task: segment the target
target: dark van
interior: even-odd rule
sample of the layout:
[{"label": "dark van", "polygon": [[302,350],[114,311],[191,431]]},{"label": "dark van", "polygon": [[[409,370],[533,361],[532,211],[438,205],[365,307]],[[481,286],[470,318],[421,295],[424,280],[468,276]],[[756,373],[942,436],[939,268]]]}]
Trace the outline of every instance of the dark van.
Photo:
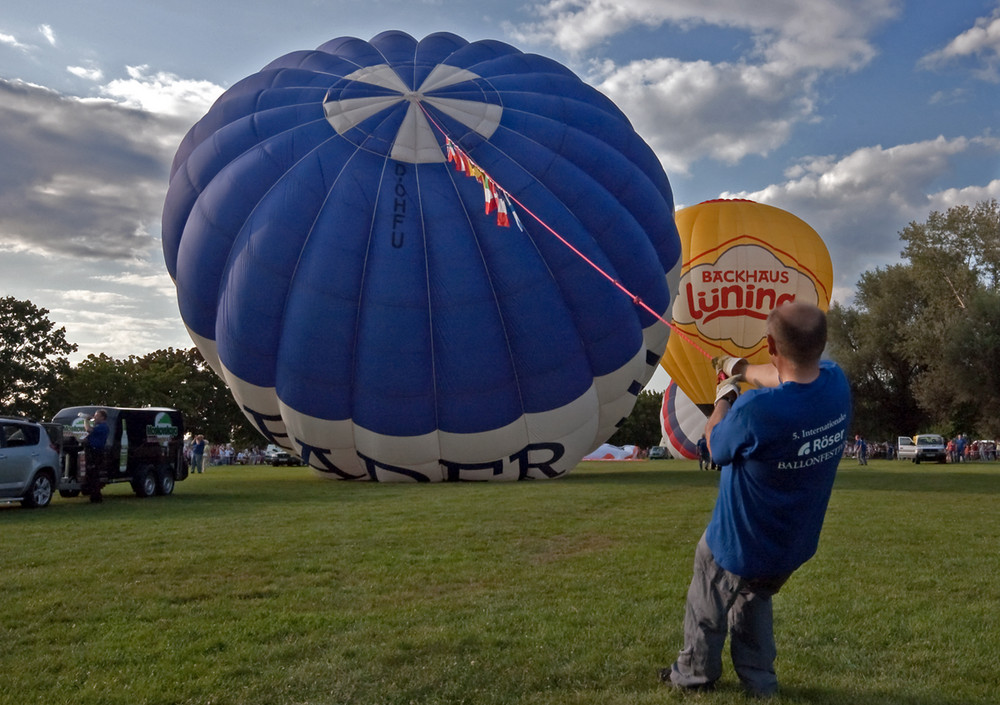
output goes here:
[{"label": "dark van", "polygon": [[181,411],[167,408],[122,408],[102,406],[78,406],[62,409],[51,420],[63,427],[63,447],[62,476],[59,482],[59,493],[65,497],[76,497],[82,492],[84,475],[88,471],[81,441],[87,436],[83,418],[91,419],[98,409],[106,410],[109,435],[105,448],[96,450],[104,453],[101,474],[101,486],[129,481],[136,496],[168,495],[173,492],[176,481],[182,481],[189,475],[184,453],[184,421]]}]

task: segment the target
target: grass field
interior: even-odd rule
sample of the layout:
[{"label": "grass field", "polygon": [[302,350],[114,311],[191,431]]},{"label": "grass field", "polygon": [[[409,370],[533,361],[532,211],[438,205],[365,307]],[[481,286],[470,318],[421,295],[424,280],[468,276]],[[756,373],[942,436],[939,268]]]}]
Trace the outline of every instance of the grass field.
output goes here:
[{"label": "grass field", "polygon": [[[674,693],[658,683],[657,673],[680,649],[684,598],[695,545],[714,503],[717,475],[686,461],[587,463],[555,482],[413,486],[337,483],[316,479],[306,468],[216,468],[178,484],[174,497],[135,499],[127,486],[108,487],[104,504],[58,498],[44,511],[0,506],[3,569],[0,584],[0,703],[202,704],[383,703],[556,704],[747,703],[728,662],[718,691],[707,694]],[[882,705],[997,704],[1000,700],[1000,511],[1000,464],[936,465],[874,460],[866,469],[845,460],[839,476],[818,553],[774,599],[782,694],[771,702]]]}]

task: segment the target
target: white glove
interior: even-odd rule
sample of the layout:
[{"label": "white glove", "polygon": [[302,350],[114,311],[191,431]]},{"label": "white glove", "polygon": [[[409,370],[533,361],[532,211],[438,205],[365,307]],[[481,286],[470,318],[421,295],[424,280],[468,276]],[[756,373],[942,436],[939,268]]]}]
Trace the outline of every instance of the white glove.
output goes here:
[{"label": "white glove", "polygon": [[731,397],[730,402],[735,402],[740,393],[740,389],[739,384],[744,381],[743,375],[737,375],[728,378],[720,382],[717,387],[717,391],[715,399],[715,404],[724,398]]},{"label": "white glove", "polygon": [[746,362],[745,358],[724,355],[712,358],[712,365],[716,371],[724,373],[727,377],[731,377],[733,375],[733,371],[736,365],[741,362]]}]

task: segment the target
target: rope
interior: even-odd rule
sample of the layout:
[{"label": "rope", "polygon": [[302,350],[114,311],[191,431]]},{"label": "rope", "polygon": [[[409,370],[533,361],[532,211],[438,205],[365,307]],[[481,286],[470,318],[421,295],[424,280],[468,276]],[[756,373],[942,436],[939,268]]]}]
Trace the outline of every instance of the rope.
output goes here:
[{"label": "rope", "polygon": [[676,325],[662,316],[648,305],[644,301],[588,257],[509,192],[505,189],[491,176],[470,158],[468,154],[449,137],[441,125],[437,123],[422,104],[418,103],[428,120],[444,137],[447,143],[466,160],[487,177],[503,197],[514,203],[532,218],[543,228],[592,268],[611,283],[632,300],[633,304],[643,309],[668,327],[682,339],[693,347],[706,358],[710,359],[714,357]]}]

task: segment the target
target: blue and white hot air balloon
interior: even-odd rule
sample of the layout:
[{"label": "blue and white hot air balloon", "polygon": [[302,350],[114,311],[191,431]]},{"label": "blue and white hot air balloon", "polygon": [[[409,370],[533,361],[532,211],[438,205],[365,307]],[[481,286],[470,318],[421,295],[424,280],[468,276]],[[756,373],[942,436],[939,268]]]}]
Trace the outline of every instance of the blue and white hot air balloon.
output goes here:
[{"label": "blue and white hot air balloon", "polygon": [[[249,419],[267,439],[293,451],[325,477],[390,481],[505,480],[560,477],[609,437],[624,418],[664,352],[669,330],[659,317],[671,310],[665,274],[681,255],[670,188],[659,161],[612,102],[556,62],[496,41],[469,42],[451,33],[432,34],[419,42],[403,32],[385,32],[368,41],[345,37],[282,57],[230,88],[186,135],[175,157],[163,215],[163,247],[183,319],[202,355],[226,381]],[[506,228],[489,207],[513,208]],[[448,163],[449,151],[465,170]]]}]

